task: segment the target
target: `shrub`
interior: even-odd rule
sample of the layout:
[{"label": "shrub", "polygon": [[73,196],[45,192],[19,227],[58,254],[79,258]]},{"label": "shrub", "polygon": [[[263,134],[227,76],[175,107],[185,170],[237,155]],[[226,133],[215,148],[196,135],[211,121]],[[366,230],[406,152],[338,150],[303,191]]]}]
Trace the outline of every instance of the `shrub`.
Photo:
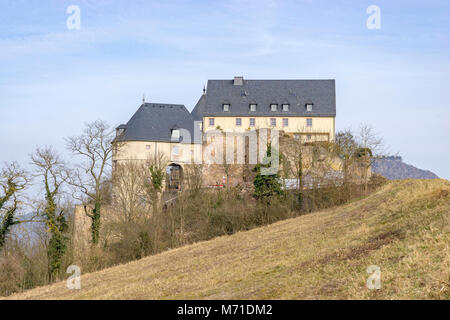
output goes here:
[{"label": "shrub", "polygon": [[254,169],[256,173],[253,184],[254,184],[254,197],[257,199],[266,199],[271,197],[275,195],[279,195],[283,194],[282,187],[280,181],[280,177],[277,170],[270,174],[262,174],[262,168],[269,168],[271,164],[269,160],[273,152],[275,157],[278,156],[277,150],[272,150],[270,143],[267,149],[267,153],[264,159],[263,163],[267,164],[257,164]]}]

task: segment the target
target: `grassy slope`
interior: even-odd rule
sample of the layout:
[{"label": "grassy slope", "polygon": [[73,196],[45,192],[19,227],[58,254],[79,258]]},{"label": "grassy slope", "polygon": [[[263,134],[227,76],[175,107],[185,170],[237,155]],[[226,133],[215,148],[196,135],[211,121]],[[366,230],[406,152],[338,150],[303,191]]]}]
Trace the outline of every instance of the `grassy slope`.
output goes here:
[{"label": "grassy slope", "polygon": [[[391,182],[368,198],[335,208],[276,223],[272,225],[183,247],[137,261],[83,276],[81,290],[75,291],[68,290],[63,282],[36,289],[10,297],[16,299],[30,298],[35,299],[157,299],[177,298],[198,299],[325,299],[370,298],[383,299],[438,298],[449,299],[450,266],[449,243],[450,182],[443,180],[405,180]],[[370,265],[377,265],[381,268],[382,287],[379,291],[366,289],[366,268]]]}]

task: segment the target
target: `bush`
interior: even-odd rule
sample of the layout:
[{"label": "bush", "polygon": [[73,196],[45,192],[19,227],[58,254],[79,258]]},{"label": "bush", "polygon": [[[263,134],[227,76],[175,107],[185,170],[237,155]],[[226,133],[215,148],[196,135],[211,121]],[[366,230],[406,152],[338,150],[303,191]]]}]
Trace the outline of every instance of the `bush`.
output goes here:
[{"label": "bush", "polygon": [[[269,168],[271,164],[257,164],[254,169],[256,173],[253,184],[254,184],[254,197],[257,199],[261,199],[270,200],[271,197],[275,195],[282,195],[283,193],[282,187],[280,181],[280,177],[277,171],[270,174],[261,174],[262,168]],[[267,153],[263,163],[269,163],[269,161],[273,152],[274,157],[278,157],[278,152],[272,149],[271,145],[269,144],[267,149]]]},{"label": "bush", "polygon": [[[131,221],[105,221],[103,230],[111,236],[103,247],[93,247],[81,264],[84,273],[99,270],[110,266],[135,260],[173,248],[196,242],[251,229],[318,210],[346,203],[350,200],[364,195],[363,190],[360,185],[346,184],[340,187],[330,183],[319,188],[302,190],[302,200],[299,199],[298,190],[283,191],[281,195],[276,192],[263,197],[264,201],[254,197],[251,191],[240,186],[217,189],[192,189],[178,194],[177,201],[167,207],[151,213],[142,211],[138,219]],[[374,176],[369,187],[373,190],[382,184],[382,179]]]},{"label": "bush", "polygon": [[6,296],[14,293],[20,291],[23,282],[25,277],[25,271],[19,260],[16,256],[12,255],[4,255],[0,260],[0,296]]}]

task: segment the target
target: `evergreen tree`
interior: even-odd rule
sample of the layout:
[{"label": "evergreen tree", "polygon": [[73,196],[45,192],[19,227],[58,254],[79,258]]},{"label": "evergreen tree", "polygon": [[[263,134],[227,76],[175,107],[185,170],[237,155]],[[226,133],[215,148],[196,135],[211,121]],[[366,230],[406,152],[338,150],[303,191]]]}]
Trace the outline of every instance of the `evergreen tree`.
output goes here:
[{"label": "evergreen tree", "polygon": [[285,192],[283,192],[279,174],[277,170],[272,170],[271,174],[262,174],[261,171],[262,168],[270,168],[272,156],[273,152],[274,157],[278,156],[278,152],[272,149],[271,145],[269,143],[267,150],[266,156],[262,164],[257,164],[254,169],[256,175],[253,183],[255,188],[254,195],[256,199],[268,199],[274,195],[281,195]]}]

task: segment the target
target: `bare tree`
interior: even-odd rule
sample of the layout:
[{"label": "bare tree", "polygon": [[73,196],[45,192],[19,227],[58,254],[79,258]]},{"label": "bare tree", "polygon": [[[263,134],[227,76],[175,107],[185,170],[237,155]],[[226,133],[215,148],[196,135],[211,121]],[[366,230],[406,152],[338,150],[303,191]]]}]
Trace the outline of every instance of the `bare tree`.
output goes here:
[{"label": "bare tree", "polygon": [[146,179],[150,175],[146,172],[146,168],[143,163],[135,160],[131,160],[116,165],[113,177],[114,191],[114,198],[113,203],[119,214],[121,220],[126,223],[135,222],[139,216],[149,209],[146,197]]},{"label": "bare tree", "polygon": [[150,201],[153,207],[153,212],[159,211],[159,202],[160,194],[162,191],[166,174],[166,169],[168,161],[165,155],[160,152],[158,152],[148,158],[145,167],[146,172],[145,187],[146,191]]},{"label": "bare tree", "polygon": [[305,163],[304,159],[307,148],[301,141],[300,137],[294,138],[289,137],[283,139],[283,170],[286,170],[285,176],[294,177],[296,181],[297,197],[298,197],[299,205],[301,206],[303,199],[302,200],[304,180],[303,179],[305,171]]},{"label": "bare tree", "polygon": [[22,222],[17,220],[15,216],[19,204],[18,195],[19,192],[25,189],[29,182],[28,174],[15,162],[13,162],[6,165],[0,172],[0,186],[1,190],[0,199],[0,215],[1,219],[0,230],[0,251],[3,247],[6,239],[10,231],[12,226]]},{"label": "bare tree", "polygon": [[364,182],[364,191],[366,195],[368,191],[368,174],[371,167],[375,159],[381,155],[383,151],[383,142],[382,138],[378,137],[374,130],[372,126],[364,123],[359,126],[359,132],[357,138],[358,145],[357,156],[360,161],[360,164],[362,168],[362,178]]},{"label": "bare tree", "polygon": [[351,167],[354,160],[355,154],[358,148],[358,145],[354,136],[354,135],[350,129],[346,129],[337,133],[335,137],[335,141],[333,145],[333,151],[337,156],[341,158],[343,167],[343,182],[344,186],[347,186],[350,180],[351,172]]},{"label": "bare tree", "polygon": [[[75,187],[77,192],[74,193],[74,197],[82,202],[85,208],[85,212],[92,220],[91,226],[92,240],[92,244],[97,244],[99,240],[99,234],[101,218],[101,208],[105,201],[105,196],[102,190],[102,186],[110,172],[113,148],[119,148],[119,142],[114,142],[114,132],[106,122],[102,121],[97,121],[86,124],[82,134],[77,136],[67,138],[67,147],[74,155],[79,156],[83,159],[77,166],[70,183]],[[92,209],[87,208],[89,204],[93,205]]]},{"label": "bare tree", "polygon": [[163,222],[162,209],[160,205],[161,192],[163,191],[163,187],[166,175],[166,169],[168,162],[167,157],[162,153],[158,152],[151,156],[147,159],[147,163],[145,167],[146,174],[143,176],[145,177],[144,184],[147,196],[148,199],[152,206],[153,240],[154,252],[158,252],[160,239],[162,230],[161,229]]},{"label": "bare tree", "polygon": [[35,176],[42,180],[45,200],[39,204],[37,209],[40,216],[44,218],[44,221],[48,229],[50,236],[47,252],[48,256],[48,268],[50,279],[54,279],[62,269],[62,261],[67,250],[68,240],[67,234],[68,230],[68,225],[64,210],[59,204],[63,191],[63,185],[69,180],[70,174],[65,163],[53,149],[52,147],[36,148],[35,153],[30,156],[32,164],[35,168]]},{"label": "bare tree", "polygon": [[187,185],[187,189],[188,189],[190,193],[194,194],[200,191],[203,186],[203,165],[199,164],[192,164],[185,167],[185,178]]}]

